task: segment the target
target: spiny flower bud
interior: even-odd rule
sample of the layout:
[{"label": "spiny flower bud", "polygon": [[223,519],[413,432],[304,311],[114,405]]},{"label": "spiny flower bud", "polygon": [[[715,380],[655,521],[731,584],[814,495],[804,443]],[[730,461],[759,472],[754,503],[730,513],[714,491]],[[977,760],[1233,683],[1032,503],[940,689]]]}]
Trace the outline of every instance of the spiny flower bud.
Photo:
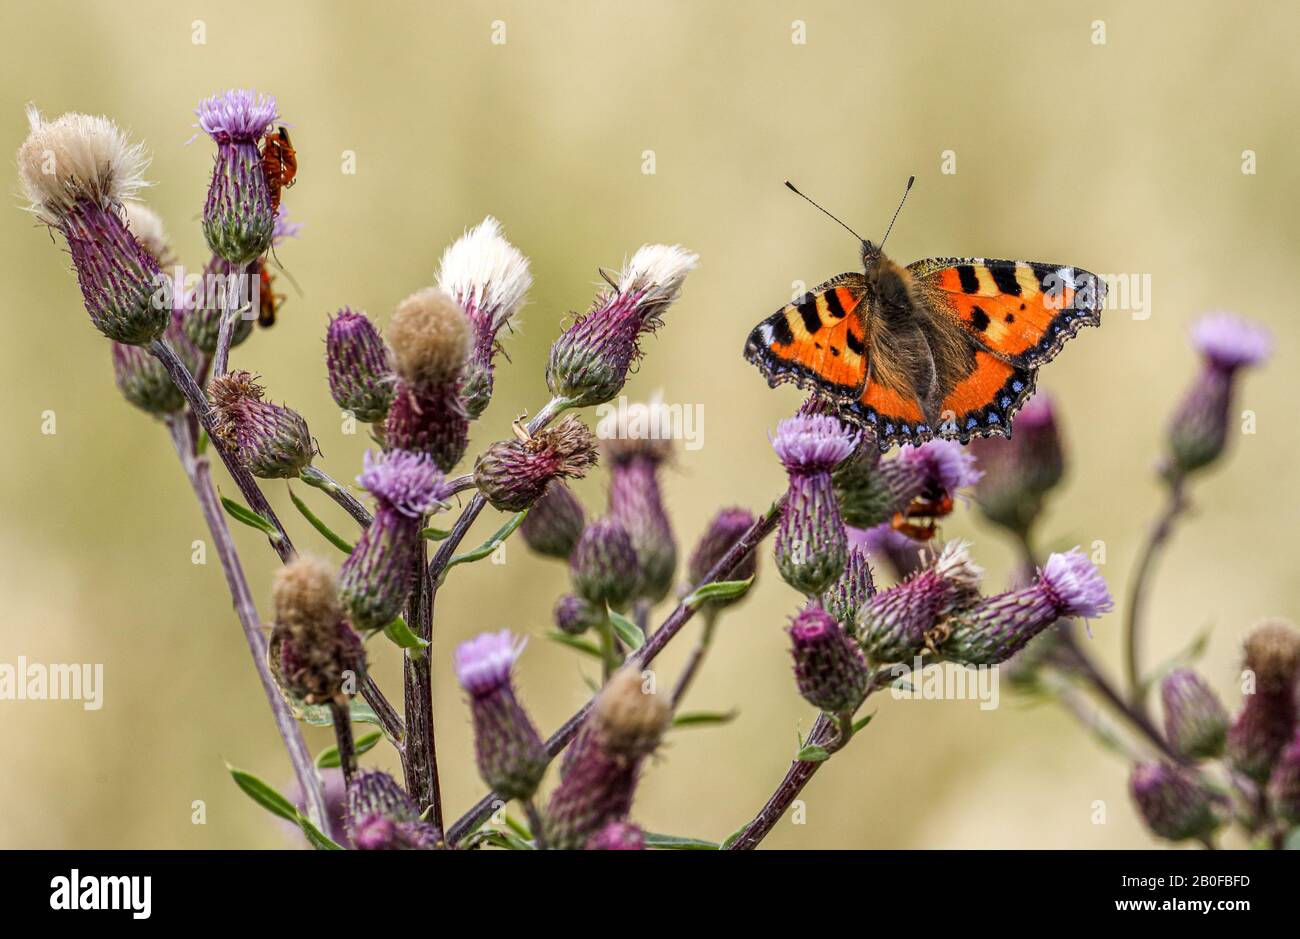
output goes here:
[{"label": "spiny flower bud", "polygon": [[[733,546],[742,539],[758,520],[752,513],[745,508],[734,507],[721,509],[710,522],[691,555],[688,565],[688,588],[697,588]],[[732,571],[723,573],[721,580],[745,580],[755,576],[757,568],[757,555],[751,550]],[[736,602],[742,597],[706,600],[704,609],[717,611]]]},{"label": "spiny flower bud", "polygon": [[498,336],[503,327],[509,328],[532,283],[528,259],[504,238],[500,223],[489,215],[483,222],[467,232],[443,253],[437,278],[437,285],[462,307],[470,323],[472,336],[462,393],[469,418],[477,418],[487,406],[493,391],[493,360],[500,346]]},{"label": "spiny flower bud", "polygon": [[847,432],[837,419],[829,416],[798,416],[781,421],[771,443],[789,475],[789,497],[777,529],[775,551],[778,569],[787,583],[809,596],[820,594],[841,575],[848,555],[847,538],[832,484],[831,471],[854,451],[858,439]]},{"label": "spiny flower bud", "polygon": [[620,522],[605,517],[594,522],[584,530],[570,558],[571,576],[576,592],[602,612],[606,605],[616,609],[624,608],[637,591],[637,556],[630,536]]},{"label": "spiny flower bud", "polygon": [[868,562],[866,552],[855,546],[851,546],[843,575],[827,590],[824,600],[826,609],[843,628],[850,635],[857,627],[857,613],[876,593],[871,569]]},{"label": "spiny flower bud", "polygon": [[574,594],[564,594],[557,602],[553,613],[556,626],[563,632],[570,635],[579,635],[603,620],[603,611],[597,611],[584,599]]},{"label": "spiny flower bud", "polygon": [[646,850],[644,832],[635,824],[624,821],[611,821],[587,841],[586,850]]},{"label": "spiny flower bud", "polygon": [[845,461],[835,473],[836,490],[847,523],[855,527],[868,528],[884,522],[902,526],[913,513],[929,520],[951,513],[953,499],[962,489],[974,485],[981,477],[970,451],[953,441],[933,440],[919,446],[903,445],[895,455],[881,459],[869,440],[858,449],[853,459]]},{"label": "spiny flower bud", "polygon": [[526,641],[516,639],[507,629],[496,633],[484,633],[456,648],[455,669],[461,685],[469,695],[478,767],[483,780],[504,799],[527,799],[534,793],[549,762],[543,742],[527,713],[516,697],[510,672]]},{"label": "spiny flower bud", "polygon": [[568,415],[556,425],[531,434],[519,429],[517,438],[493,443],[475,461],[474,482],[492,506],[502,511],[518,512],[530,507],[542,496],[552,481],[561,478],[581,478],[597,460],[595,440],[590,431],[576,415]]},{"label": "spiny flower bud", "polygon": [[1164,723],[1167,740],[1176,752],[1189,758],[1214,758],[1222,755],[1229,717],[1218,697],[1205,681],[1190,668],[1172,670],[1162,681],[1161,692],[1165,718]]},{"label": "spiny flower bud", "polygon": [[[160,417],[178,412],[186,406],[186,400],[158,359],[139,347],[113,342],[112,355],[115,383],[125,399],[134,406],[154,416]],[[192,374],[199,366],[199,354],[182,332],[180,312],[176,311],[164,336]]]},{"label": "spiny flower bud", "polygon": [[339,602],[337,584],[332,568],[321,559],[299,556],[284,566],[276,574],[273,586],[275,623],[270,644],[270,658],[281,685],[292,695],[312,705],[332,701],[345,703],[366,670],[366,656],[361,640],[346,620]]},{"label": "spiny flower bud", "polygon": [[559,480],[554,480],[548,486],[540,498],[536,501],[520,526],[520,534],[531,549],[541,554],[568,560],[582,533],[585,525],[585,513],[581,504],[566,485]]},{"label": "spiny flower bud", "polygon": [[275,214],[258,144],[279,117],[274,97],[240,89],[217,94],[201,102],[195,112],[198,117],[196,126],[208,134],[217,145],[216,159],[202,217],[203,233],[213,253],[234,265],[246,265],[271,248],[275,226]]},{"label": "spiny flower bud", "polygon": [[[621,522],[630,535],[637,554],[638,598],[654,603],[666,596],[676,579],[677,548],[671,525],[664,507],[658,478],[659,468],[671,455],[671,441],[651,438],[609,438],[602,444],[610,468],[609,517]],[[659,403],[635,403],[628,410],[641,409],[647,413]]]},{"label": "spiny flower bud", "polygon": [[933,563],[891,588],[877,593],[859,609],[857,637],[867,655],[874,663],[909,662],[927,648],[931,632],[943,617],[972,603],[977,599],[983,571],[970,557],[967,542],[948,542]]},{"label": "spiny flower bud", "polygon": [[1296,736],[1280,753],[1271,775],[1268,788],[1268,794],[1274,815],[1289,825],[1300,825],[1300,736]]},{"label": "spiny flower bud", "polygon": [[1228,731],[1227,754],[1229,761],[1239,770],[1258,782],[1267,779],[1281,749],[1290,742],[1297,728],[1297,678],[1300,673],[1300,635],[1293,626],[1281,622],[1268,622],[1256,628],[1245,641],[1245,676],[1250,680],[1242,710]]},{"label": "spiny flower bud", "polygon": [[424,517],[439,507],[448,493],[444,476],[426,455],[393,451],[377,458],[369,451],[364,458],[364,469],[357,481],[375,497],[375,516],[341,569],[339,590],[355,624],[362,630],[369,631],[385,627],[397,617],[410,590],[420,557],[421,535]]},{"label": "spiny flower bud", "polygon": [[1113,603],[1101,574],[1083,552],[1077,547],[1068,552],[1052,554],[1040,572],[1037,580],[1028,587],[985,598],[944,618],[931,640],[944,658],[967,665],[992,665],[1004,662],[1059,619],[1065,617],[1090,619],[1111,611]]},{"label": "spiny flower bud", "polygon": [[394,396],[384,427],[384,440],[390,449],[424,453],[430,456],[439,469],[449,472],[457,465],[467,449],[469,424],[456,382],[423,387],[411,385],[400,378],[395,385]]},{"label": "spiny flower bud", "polygon": [[791,638],[795,677],[801,694],[809,703],[823,711],[836,714],[856,710],[865,695],[868,681],[867,665],[860,650],[850,640],[828,612],[818,606],[808,605],[794,618],[788,631]]},{"label": "spiny flower bud", "polygon": [[598,294],[589,313],[577,319],[552,345],[545,376],[551,393],[578,406],[593,406],[612,399],[622,388],[630,367],[641,357],[640,338],[662,325],[662,313],[677,299],[686,275],[695,268],[699,257],[679,246],[647,245],[640,248],[622,273],[616,288]]},{"label": "spiny flower bud", "polygon": [[360,850],[427,850],[436,848],[442,836],[433,826],[421,820],[418,808],[388,773],[361,768],[354,778],[348,792],[348,825],[355,846]]},{"label": "spiny flower bud", "polygon": [[1065,465],[1062,445],[1052,404],[1046,393],[1039,391],[1014,417],[1012,437],[1008,438],[977,438],[968,447],[984,473],[974,487],[975,499],[982,513],[991,521],[1013,532],[1026,532],[1041,512],[1045,495],[1058,485],[1064,475]]},{"label": "spiny flower bud", "polygon": [[170,321],[170,304],[159,302],[156,292],[164,281],[158,261],[128,229],[122,205],[145,185],[141,174],[149,161],[142,144],[129,145],[121,131],[107,118],[71,113],[46,123],[33,105],[27,112],[31,130],[17,155],[21,181],[31,209],[41,221],[57,229],[67,241],[87,312],[96,328],[108,338],[127,345],[146,345],[161,335]]},{"label": "spiny flower bud", "polygon": [[1152,832],[1162,838],[1173,841],[1210,838],[1224,821],[1223,799],[1207,786],[1194,771],[1159,762],[1150,762],[1134,766],[1130,780],[1131,792],[1142,818]]},{"label": "spiny flower bud", "polygon": [[1180,476],[1209,465],[1219,458],[1226,446],[1232,400],[1239,369],[1258,365],[1266,360],[1271,350],[1271,337],[1262,328],[1228,313],[1215,313],[1204,316],[1193,329],[1192,342],[1203,357],[1202,370],[1175,413],[1169,428],[1169,443],[1172,462],[1168,472]]},{"label": "spiny flower bud", "polygon": [[218,436],[233,449],[237,458],[253,475],[262,478],[294,478],[310,464],[315,454],[315,445],[305,420],[296,411],[261,400],[265,391],[247,371],[236,371],[213,379],[208,388],[216,415]]},{"label": "spiny flower bud", "polygon": [[327,374],[331,395],[340,408],[351,412],[363,423],[378,423],[385,419],[394,396],[395,376],[389,361],[389,352],[375,326],[363,312],[354,312],[345,306],[329,322],[326,339]]}]

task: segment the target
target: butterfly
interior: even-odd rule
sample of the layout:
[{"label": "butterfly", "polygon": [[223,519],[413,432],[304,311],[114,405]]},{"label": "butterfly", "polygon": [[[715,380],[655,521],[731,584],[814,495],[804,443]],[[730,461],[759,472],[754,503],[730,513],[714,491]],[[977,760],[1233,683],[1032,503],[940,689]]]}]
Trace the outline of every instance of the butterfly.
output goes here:
[{"label": "butterfly", "polygon": [[861,242],[862,271],[839,274],[778,310],[753,329],[746,342],[744,357],[759,368],[772,388],[788,381],[836,403],[840,416],[871,431],[882,451],[901,443],[918,443],[938,437],[968,442],[975,436],[1010,436],[1013,417],[1034,390],[1038,368],[1053,359],[1082,326],[1098,326],[1107,287],[1102,279],[1084,270],[1063,264],[979,258],[932,258],[901,266],[884,255],[881,247],[855,234]]}]

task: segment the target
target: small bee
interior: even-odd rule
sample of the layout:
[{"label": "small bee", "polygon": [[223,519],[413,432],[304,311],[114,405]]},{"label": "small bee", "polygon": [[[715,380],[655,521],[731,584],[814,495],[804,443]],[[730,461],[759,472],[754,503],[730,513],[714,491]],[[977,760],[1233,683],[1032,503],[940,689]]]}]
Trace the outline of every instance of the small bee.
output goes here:
[{"label": "small bee", "polygon": [[282,189],[291,187],[295,183],[297,168],[297,158],[288,133],[285,127],[279,126],[276,131],[266,134],[261,152],[263,170],[270,193],[273,214],[278,211]]}]

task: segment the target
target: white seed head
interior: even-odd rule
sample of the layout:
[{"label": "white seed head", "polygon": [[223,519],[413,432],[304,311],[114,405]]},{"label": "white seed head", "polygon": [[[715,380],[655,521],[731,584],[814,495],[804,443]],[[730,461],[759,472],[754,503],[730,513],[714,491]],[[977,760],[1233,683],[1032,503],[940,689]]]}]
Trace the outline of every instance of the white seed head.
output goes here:
[{"label": "white seed head", "polygon": [[26,111],[32,130],[18,151],[17,160],[24,192],[33,210],[53,218],[66,214],[79,200],[86,199],[106,208],[133,198],[146,184],[142,175],[150,160],[142,143],[130,144],[119,128],[106,117],[67,113],[52,121],[45,121],[33,104]]},{"label": "white seed head", "polygon": [[953,540],[946,543],[933,566],[936,573],[945,580],[967,590],[977,590],[985,571],[974,562],[969,553],[970,543],[962,540]]},{"label": "white seed head", "polygon": [[132,201],[124,203],[128,229],[145,250],[162,266],[166,266],[172,257],[172,247],[162,219],[156,212],[143,203]]},{"label": "white seed head", "polygon": [[437,285],[465,307],[472,307],[489,315],[493,328],[499,328],[518,312],[532,283],[528,259],[503,236],[501,225],[494,217],[488,216],[477,226],[471,229],[444,251],[437,276]]},{"label": "white seed head", "polygon": [[621,293],[634,292],[645,293],[645,300],[668,304],[676,300],[686,275],[697,267],[698,255],[678,245],[644,245],[636,252],[620,278],[619,289]]}]

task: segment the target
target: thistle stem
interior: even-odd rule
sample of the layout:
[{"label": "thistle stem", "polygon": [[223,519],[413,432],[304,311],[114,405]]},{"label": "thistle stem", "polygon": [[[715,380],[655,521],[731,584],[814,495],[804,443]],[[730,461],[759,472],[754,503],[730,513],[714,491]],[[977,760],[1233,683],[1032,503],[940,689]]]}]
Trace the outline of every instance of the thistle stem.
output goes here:
[{"label": "thistle stem", "polygon": [[224,297],[225,303],[219,328],[216,348],[213,356],[211,374],[214,378],[224,376],[227,372],[229,351],[232,343],[235,321],[243,312],[243,288],[248,276],[248,267],[244,265],[231,265]]},{"label": "thistle stem", "polygon": [[672,703],[674,711],[678,708],[697,673],[711,645],[718,612],[711,609],[704,614],[704,621],[701,634],[691,655],[679,676],[672,694]]},{"label": "thistle stem", "polygon": [[363,528],[368,527],[373,519],[371,514],[347,489],[336,481],[326,472],[312,465],[308,465],[299,473],[302,481],[326,493]]},{"label": "thistle stem", "polygon": [[1139,557],[1126,611],[1124,627],[1124,667],[1131,705],[1140,713],[1146,713],[1146,696],[1140,665],[1140,633],[1145,602],[1156,560],[1170,537],[1176,522],[1188,507],[1181,476],[1174,476],[1170,479],[1165,505],[1151,528]]},{"label": "thistle stem", "polygon": [[350,715],[347,705],[331,700],[330,707],[340,761],[340,765],[346,785],[350,787],[358,768]]}]

